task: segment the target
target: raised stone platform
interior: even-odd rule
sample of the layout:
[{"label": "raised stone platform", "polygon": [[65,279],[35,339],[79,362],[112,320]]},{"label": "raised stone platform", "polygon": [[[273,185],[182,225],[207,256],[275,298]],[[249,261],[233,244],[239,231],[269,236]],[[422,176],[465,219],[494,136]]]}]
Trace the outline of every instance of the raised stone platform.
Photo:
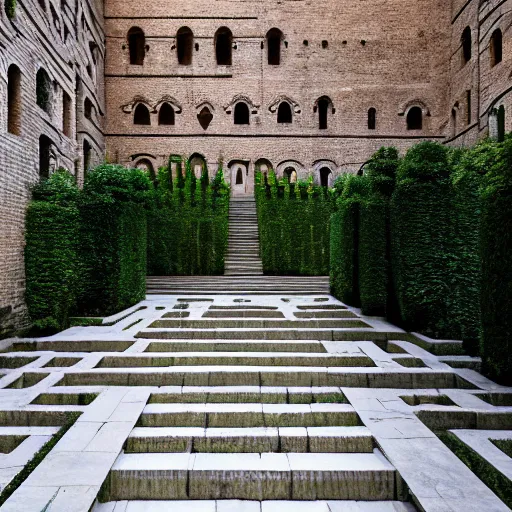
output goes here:
[{"label": "raised stone platform", "polygon": [[449,431],[505,477],[510,478],[510,458],[494,443],[512,438],[512,389],[497,386],[474,371],[480,361],[460,355],[460,341],[441,342],[404,332],[378,318],[363,317],[326,294],[220,295],[195,292],[184,295],[149,295],[147,300],[92,327],[74,327],[49,338],[3,340],[0,361],[0,480],[4,487],[65,422],[69,413],[82,413],[74,424],[3,506],[1,511],[124,512],[196,511],[213,512],[410,512],[417,510],[431,512],[502,512],[510,509],[437,437],[438,431]]}]

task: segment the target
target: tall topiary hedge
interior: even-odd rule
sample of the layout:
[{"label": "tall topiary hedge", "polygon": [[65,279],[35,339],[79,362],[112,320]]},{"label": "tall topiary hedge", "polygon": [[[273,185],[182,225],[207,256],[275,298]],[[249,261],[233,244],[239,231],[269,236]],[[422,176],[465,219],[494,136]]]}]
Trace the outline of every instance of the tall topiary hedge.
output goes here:
[{"label": "tall topiary hedge", "polygon": [[439,144],[431,142],[423,142],[411,148],[401,162],[398,171],[396,188],[393,194],[391,204],[392,260],[396,290],[402,319],[407,329],[423,332],[434,337],[445,337],[452,335],[453,313],[449,299],[453,280],[453,269],[455,258],[455,248],[452,238],[452,191],[450,177],[450,167],[447,148]]},{"label": "tall topiary hedge", "polygon": [[227,247],[228,229],[229,189],[223,178],[222,164],[210,184],[207,169],[203,169],[202,176],[198,179],[192,174],[189,163],[185,163],[185,176],[182,175],[180,165],[177,177],[173,182],[170,167],[160,169],[158,177],[158,186],[154,194],[152,207],[149,212],[148,235],[148,275],[205,275],[224,274],[224,258]]},{"label": "tall topiary hedge", "polygon": [[482,318],[482,348],[483,370],[489,377],[505,385],[512,385],[512,231],[512,138],[510,135],[500,147],[493,168],[486,176],[482,199],[482,217],[480,233],[480,250],[482,266],[482,286],[481,290]]},{"label": "tall topiary hedge", "polygon": [[312,179],[290,184],[286,178],[278,183],[275,174],[271,171],[265,181],[259,172],[256,177],[255,193],[257,206],[260,241],[260,251],[264,273],[278,275],[327,275],[329,271],[329,219],[333,209],[333,203],[326,188],[313,185]]},{"label": "tall topiary hedge", "polygon": [[79,192],[72,175],[66,171],[60,170],[38,185],[33,190],[33,200],[29,205],[26,216],[26,244],[25,249],[26,301],[30,317],[36,327],[45,331],[59,330],[67,326],[71,310],[75,306],[79,277],[78,261],[79,215],[77,203]]},{"label": "tall topiary hedge", "polygon": [[395,294],[392,284],[390,258],[390,230],[389,201],[394,190],[399,158],[397,149],[392,147],[383,147],[376,152],[369,161],[365,169],[365,175],[368,181],[368,193],[360,205],[359,224],[359,246],[358,250],[359,264],[359,288],[361,307],[363,313],[368,315],[395,316]]},{"label": "tall topiary hedge", "polygon": [[83,285],[80,292],[79,309],[82,313],[93,314],[111,314],[132,305],[145,298],[147,235],[145,206],[151,186],[149,178],[145,173],[137,169],[128,169],[118,165],[102,165],[87,174],[84,186],[83,197],[80,207],[80,254]]},{"label": "tall topiary hedge", "polygon": [[343,302],[353,306],[360,306],[359,273],[359,237],[360,207],[368,192],[368,180],[365,176],[347,175],[344,179],[342,192],[336,202],[337,212],[331,216],[331,233],[330,244],[331,262],[330,281],[332,294]]}]

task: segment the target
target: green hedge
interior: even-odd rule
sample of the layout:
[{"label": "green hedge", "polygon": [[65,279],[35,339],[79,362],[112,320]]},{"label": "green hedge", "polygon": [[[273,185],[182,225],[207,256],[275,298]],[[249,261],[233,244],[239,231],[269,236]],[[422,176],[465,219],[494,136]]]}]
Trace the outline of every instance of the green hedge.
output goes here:
[{"label": "green hedge", "polygon": [[482,348],[483,370],[490,378],[506,385],[512,385],[512,225],[512,137],[508,136],[501,146],[493,167],[486,177],[484,190],[482,196],[483,209],[480,233],[480,250],[482,266],[482,284],[481,293],[482,315]]},{"label": "green hedge", "polygon": [[79,212],[76,203],[79,192],[74,182],[74,178],[66,171],[58,171],[49,179],[34,187],[33,192],[34,201],[29,204],[26,216],[26,235],[25,258],[26,290],[25,296],[29,314],[35,326],[44,331],[58,330],[67,325],[68,319],[76,301],[76,292],[79,278],[77,241]]},{"label": "green hedge", "polygon": [[348,175],[344,178],[343,186],[340,197],[336,201],[337,212],[332,215],[331,222],[330,252],[331,256],[330,282],[333,295],[343,302],[353,306],[360,306],[359,250],[360,216],[361,205],[368,192],[368,181],[364,176]]},{"label": "green hedge", "polygon": [[391,201],[391,229],[393,274],[402,320],[406,329],[421,332],[437,338],[453,335],[453,309],[449,299],[454,278],[453,269],[455,258],[452,236],[452,192],[447,148],[437,143],[424,142],[412,147],[401,162],[398,171],[396,188]]},{"label": "green hedge", "polygon": [[185,176],[182,175],[180,166],[177,178],[173,181],[168,167],[159,170],[158,187],[155,191],[153,205],[148,214],[148,275],[207,275],[224,274],[224,258],[227,247],[228,231],[229,189],[224,181],[222,167],[220,166],[213,181],[209,183],[207,169],[204,169],[200,180],[194,177],[187,161],[185,168]]},{"label": "green hedge", "polygon": [[326,188],[312,185],[312,179],[291,184],[285,179],[278,183],[272,170],[265,182],[261,173],[257,173],[255,191],[257,207],[260,242],[260,251],[264,273],[276,275],[327,275],[329,271],[329,246],[330,234],[329,220],[333,210],[333,203]]}]

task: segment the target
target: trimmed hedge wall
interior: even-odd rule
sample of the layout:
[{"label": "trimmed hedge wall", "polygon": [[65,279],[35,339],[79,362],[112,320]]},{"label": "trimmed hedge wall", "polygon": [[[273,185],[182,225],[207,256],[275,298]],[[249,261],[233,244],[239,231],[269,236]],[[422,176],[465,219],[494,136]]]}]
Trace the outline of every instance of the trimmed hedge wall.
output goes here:
[{"label": "trimmed hedge wall", "polygon": [[48,180],[33,188],[34,201],[29,204],[26,216],[26,241],[25,252],[26,298],[29,314],[36,327],[44,331],[56,330],[67,324],[70,313],[76,303],[76,291],[79,279],[78,258],[78,228],[79,212],[76,204],[79,192],[74,182],[74,178],[66,171],[58,171]]},{"label": "trimmed hedge wall", "polygon": [[326,188],[312,185],[312,179],[291,184],[285,179],[278,183],[272,170],[264,181],[262,173],[257,173],[255,191],[257,207],[260,242],[260,251],[264,273],[276,275],[327,275],[329,271],[329,253],[330,233],[329,220],[333,210],[333,202]]},{"label": "trimmed hedge wall", "polygon": [[480,251],[482,266],[482,284],[481,293],[482,315],[482,346],[483,370],[492,379],[506,385],[512,385],[512,214],[512,137],[508,136],[501,146],[501,153],[497,155],[493,169],[486,177],[486,185],[482,195],[483,210],[480,233]]},{"label": "trimmed hedge wall", "polygon": [[155,191],[153,205],[148,214],[148,275],[207,275],[224,274],[224,258],[227,247],[228,231],[229,188],[224,181],[222,167],[220,167],[213,181],[209,183],[206,169],[199,180],[195,178],[187,162],[185,178],[180,171],[173,184],[168,168],[160,169],[158,177],[158,187]]}]

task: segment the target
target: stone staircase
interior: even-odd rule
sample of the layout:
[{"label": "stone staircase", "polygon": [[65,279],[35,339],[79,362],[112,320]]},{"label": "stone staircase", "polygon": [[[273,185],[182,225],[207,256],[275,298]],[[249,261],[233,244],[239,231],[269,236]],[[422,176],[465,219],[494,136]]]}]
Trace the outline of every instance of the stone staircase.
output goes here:
[{"label": "stone staircase", "polygon": [[258,223],[256,205],[254,197],[232,197],[230,201],[229,212],[229,230],[228,247],[225,262],[225,275],[232,276],[263,275],[263,269],[261,260],[259,254],[259,242]]}]

